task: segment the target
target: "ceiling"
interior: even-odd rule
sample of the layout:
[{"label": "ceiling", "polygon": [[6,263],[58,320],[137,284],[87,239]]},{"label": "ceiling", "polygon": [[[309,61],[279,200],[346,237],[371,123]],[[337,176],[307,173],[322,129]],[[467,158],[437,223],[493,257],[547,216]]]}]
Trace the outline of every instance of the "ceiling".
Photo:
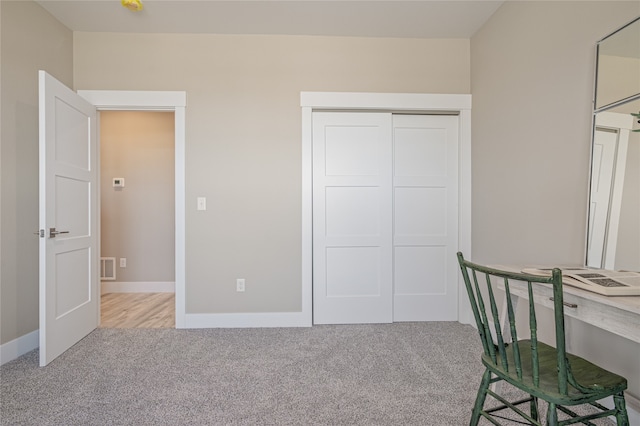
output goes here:
[{"label": "ceiling", "polygon": [[182,33],[304,35],[413,38],[470,38],[491,16],[503,2],[487,0],[355,0],[351,1],[333,0],[259,0],[255,1],[243,0],[226,1],[214,0],[143,0],[144,10],[133,12],[121,6],[120,0],[37,0],[40,4],[68,28],[74,31],[140,33]]}]

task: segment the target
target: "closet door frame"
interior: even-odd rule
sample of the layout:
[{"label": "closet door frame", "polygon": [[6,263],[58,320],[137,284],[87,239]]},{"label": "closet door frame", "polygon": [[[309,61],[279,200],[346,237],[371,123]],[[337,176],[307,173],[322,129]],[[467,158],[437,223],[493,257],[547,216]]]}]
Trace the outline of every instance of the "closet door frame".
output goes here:
[{"label": "closet door frame", "polygon": [[[312,325],[313,293],[313,228],[312,129],[312,115],[314,111],[352,111],[409,112],[417,114],[453,113],[459,115],[459,144],[458,151],[459,189],[458,249],[468,257],[472,257],[471,248],[471,94],[414,94],[327,92],[301,92],[300,99],[302,114],[302,221],[301,237],[302,269],[302,314],[308,326]],[[471,324],[471,313],[465,298],[466,294],[461,277],[458,277],[458,321],[464,324]]]}]

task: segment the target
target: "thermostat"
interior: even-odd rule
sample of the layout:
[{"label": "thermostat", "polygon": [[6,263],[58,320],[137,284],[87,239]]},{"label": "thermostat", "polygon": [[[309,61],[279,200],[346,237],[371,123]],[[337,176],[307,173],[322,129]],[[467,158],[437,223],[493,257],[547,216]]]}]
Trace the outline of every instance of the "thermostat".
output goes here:
[{"label": "thermostat", "polygon": [[116,188],[122,188],[125,186],[125,182],[124,178],[113,178],[113,187]]}]

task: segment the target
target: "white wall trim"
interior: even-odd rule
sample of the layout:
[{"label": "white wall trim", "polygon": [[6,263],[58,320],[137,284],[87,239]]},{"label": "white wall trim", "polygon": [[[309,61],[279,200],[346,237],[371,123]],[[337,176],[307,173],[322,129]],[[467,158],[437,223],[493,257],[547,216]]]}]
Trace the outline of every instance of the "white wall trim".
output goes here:
[{"label": "white wall trim", "polygon": [[302,275],[301,279],[302,289],[302,314],[308,326],[312,325],[313,300],[312,273],[313,264],[312,239],[313,232],[312,209],[312,107],[303,107],[302,112],[302,211],[302,216],[301,220],[302,230],[301,246],[302,266]]},{"label": "white wall trim", "polygon": [[0,365],[3,365],[39,347],[39,330],[34,331],[26,334],[4,344],[0,345]]},{"label": "white wall trim", "polygon": [[186,107],[186,92],[182,91],[121,91],[99,90],[78,90],[78,94],[100,110],[164,110],[171,111],[178,107]]},{"label": "white wall trim", "polygon": [[308,316],[303,312],[277,312],[275,313],[233,313],[211,314],[186,314],[185,324],[185,328],[258,328],[281,327],[309,327]]},{"label": "white wall trim", "polygon": [[309,107],[315,110],[322,109],[347,109],[370,110],[429,111],[458,111],[471,109],[471,94],[427,94],[405,93],[368,93],[346,92],[300,92],[301,107]]},{"label": "white wall trim", "polygon": [[[469,109],[460,109],[460,126],[459,133],[460,137],[459,156],[459,180],[460,184],[459,191],[459,245],[458,249],[468,258],[472,258],[471,226],[472,222],[472,187],[471,130],[471,109],[469,104]],[[461,274],[458,274],[458,322],[465,324],[472,324],[475,322],[473,318],[464,282]]]},{"label": "white wall trim", "polygon": [[185,106],[176,106],[174,111],[175,117],[175,201],[175,304],[175,308],[176,328],[184,328],[185,324],[186,306],[186,176],[186,113]]},{"label": "white wall trim", "polygon": [[175,229],[175,308],[176,328],[184,328],[185,324],[186,302],[186,223],[186,194],[185,178],[186,170],[185,156],[186,146],[186,91],[127,91],[79,90],[78,94],[101,110],[139,110],[174,111],[175,129]]},{"label": "white wall trim", "polygon": [[600,126],[604,127],[608,127],[616,129],[624,129],[631,130],[633,129],[634,119],[630,114],[626,114],[610,112],[600,112],[595,115],[595,119],[596,127]]},{"label": "white wall trim", "polygon": [[106,281],[101,281],[101,290],[100,294],[113,293],[175,293],[175,282],[128,282]]},{"label": "white wall trim", "polygon": [[[472,96],[468,94],[355,93],[351,92],[300,92],[300,102],[302,113],[302,292],[302,317],[310,326],[312,322],[312,287],[313,283],[312,264],[312,111],[337,109],[344,110],[370,110],[428,112],[457,112],[460,117],[459,176],[459,248],[467,257],[471,258],[471,104]],[[458,275],[458,321],[467,324],[471,322],[471,314],[462,277]]]}]

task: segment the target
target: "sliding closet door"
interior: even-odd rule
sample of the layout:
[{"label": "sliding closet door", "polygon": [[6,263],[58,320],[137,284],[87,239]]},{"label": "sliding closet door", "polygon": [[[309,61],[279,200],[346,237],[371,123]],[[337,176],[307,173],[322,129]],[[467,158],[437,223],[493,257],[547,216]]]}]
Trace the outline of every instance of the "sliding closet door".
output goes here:
[{"label": "sliding closet door", "polygon": [[458,116],[421,115],[393,115],[394,221],[393,264],[394,274],[394,321],[453,321],[458,319],[457,307],[458,297],[456,252],[458,245]]},{"label": "sliding closet door", "polygon": [[344,112],[340,113],[316,112],[313,116],[313,313],[315,324],[340,323],[379,323],[397,321],[449,321],[458,319],[458,295],[456,253],[458,245],[458,116]]},{"label": "sliding closet door", "polygon": [[313,113],[313,275],[313,315],[315,324],[383,323],[392,321],[392,173],[391,115],[387,113]]}]

